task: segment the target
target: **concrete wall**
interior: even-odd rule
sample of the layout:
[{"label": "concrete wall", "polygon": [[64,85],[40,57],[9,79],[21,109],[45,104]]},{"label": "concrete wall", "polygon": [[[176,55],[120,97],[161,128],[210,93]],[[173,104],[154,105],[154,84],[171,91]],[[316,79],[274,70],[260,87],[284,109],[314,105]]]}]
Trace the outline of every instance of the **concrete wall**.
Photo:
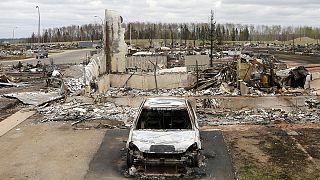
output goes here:
[{"label": "concrete wall", "polygon": [[[110,86],[113,87],[129,87],[139,89],[154,89],[156,88],[154,75],[150,74],[135,74],[131,76],[131,74],[110,74]],[[183,87],[188,87],[195,83],[197,78],[193,75],[185,73],[171,73],[173,74],[169,74],[157,75],[157,80],[158,88],[163,89],[169,89]]]},{"label": "concrete wall", "polygon": [[126,68],[130,68],[137,67],[138,69],[138,71],[146,71],[150,70],[152,71],[154,70],[154,66],[152,63],[156,64],[156,60],[158,65],[158,66],[162,66],[166,67],[167,65],[167,57],[165,56],[147,56],[143,57],[139,56],[132,56],[130,57],[126,57]]},{"label": "concrete wall", "polygon": [[[111,87],[121,88],[124,87],[128,87],[136,89],[156,89],[154,75],[150,74],[138,74],[134,75],[128,74],[106,74],[99,77],[95,81],[98,86],[97,93],[101,94],[107,91]],[[196,82],[196,77],[193,75],[185,73],[173,73],[169,74],[157,75],[158,89],[166,89],[181,88],[188,87],[192,85]],[[89,86],[86,91],[90,92]]]},{"label": "concrete wall", "polygon": [[194,66],[196,65],[196,61],[197,59],[198,63],[199,66],[208,65],[210,64],[210,59],[208,55],[194,55],[190,56],[185,56],[185,65],[188,66]]},{"label": "concrete wall", "polygon": [[107,91],[110,87],[110,75],[108,74],[106,75],[104,75],[98,78],[100,79],[97,80],[97,84],[98,88],[97,91],[100,95],[101,94]]},{"label": "concrete wall", "polygon": [[106,73],[106,63],[105,58],[103,54],[96,54],[91,58],[91,62],[85,67],[85,85],[90,85],[90,82],[95,81],[97,80],[99,76]]}]

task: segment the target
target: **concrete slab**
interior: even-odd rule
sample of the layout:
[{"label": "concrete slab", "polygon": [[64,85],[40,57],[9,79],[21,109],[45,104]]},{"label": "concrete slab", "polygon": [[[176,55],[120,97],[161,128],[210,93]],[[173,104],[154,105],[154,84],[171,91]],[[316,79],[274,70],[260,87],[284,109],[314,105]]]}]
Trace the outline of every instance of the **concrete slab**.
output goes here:
[{"label": "concrete slab", "polygon": [[27,109],[23,109],[19,111],[12,115],[0,122],[0,137],[22,122],[31,116],[35,113],[35,111],[31,111]]},{"label": "concrete slab", "polygon": [[71,123],[67,122],[62,123],[60,122],[36,123],[37,119],[36,117],[31,117],[4,135],[0,137],[0,180],[14,179],[61,180],[59,179],[78,180],[83,180],[88,170],[90,161],[100,146],[106,131],[105,129],[73,130]]},{"label": "concrete slab", "polygon": [[[89,165],[89,169],[85,179],[128,179],[123,175],[126,170],[125,142],[127,139],[129,132],[128,130],[108,130],[99,149],[91,161]],[[232,163],[221,131],[205,131],[201,132],[201,136],[203,145],[205,160],[205,166],[201,167],[199,171],[205,175],[199,175],[204,179],[220,179],[231,180],[235,179]],[[191,177],[192,179],[196,177]]]},{"label": "concrete slab", "polygon": [[16,98],[25,104],[38,106],[43,104],[49,102],[60,99],[61,99],[65,96],[62,95],[58,92],[47,92],[49,93],[43,92],[21,92],[19,93],[5,94],[2,96],[10,98]]}]

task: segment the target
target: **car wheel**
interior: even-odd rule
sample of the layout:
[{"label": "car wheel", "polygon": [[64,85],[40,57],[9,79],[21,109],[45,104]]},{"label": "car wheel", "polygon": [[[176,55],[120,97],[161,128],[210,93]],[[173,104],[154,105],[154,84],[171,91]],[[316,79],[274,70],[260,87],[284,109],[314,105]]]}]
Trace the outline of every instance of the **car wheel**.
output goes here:
[{"label": "car wheel", "polygon": [[38,56],[36,56],[36,59],[38,59]]},{"label": "car wheel", "polygon": [[127,167],[130,168],[133,164],[133,156],[130,152],[130,150],[128,150],[127,153]]}]

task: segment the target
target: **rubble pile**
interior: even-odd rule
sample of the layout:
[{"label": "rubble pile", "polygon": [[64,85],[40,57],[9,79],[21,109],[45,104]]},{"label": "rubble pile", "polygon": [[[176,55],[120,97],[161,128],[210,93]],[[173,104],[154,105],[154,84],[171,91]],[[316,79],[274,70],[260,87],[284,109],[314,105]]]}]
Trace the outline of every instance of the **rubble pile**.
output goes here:
[{"label": "rubble pile", "polygon": [[60,104],[57,103],[47,107],[37,107],[37,111],[45,117],[40,122],[53,121],[82,121],[87,119],[94,120],[116,120],[124,122],[126,124],[130,124],[135,116],[137,115],[137,108],[134,108],[122,106],[118,106],[113,103],[107,102],[108,103],[98,104],[84,103],[80,103],[76,100],[72,100],[71,102]]},{"label": "rubble pile", "polygon": [[232,64],[216,64],[215,67],[207,69],[204,70],[199,73],[199,78],[197,82],[191,89],[195,89],[198,91],[206,90],[210,88],[218,88],[220,87],[222,83],[226,83],[231,87],[236,87],[237,78],[237,74],[236,70],[235,63],[230,63]]},{"label": "rubble pile", "polygon": [[311,98],[306,100],[305,101],[305,105],[310,109],[317,108],[315,109],[320,109],[320,101],[316,99]]},{"label": "rubble pile", "polygon": [[285,111],[281,109],[254,109],[250,110],[245,110],[233,111],[229,110],[219,111],[198,111],[198,116],[199,124],[204,125],[225,125],[246,124],[269,124],[281,122],[290,123],[311,123],[320,122],[320,112],[312,111]]},{"label": "rubble pile", "polygon": [[[220,91],[224,95],[255,95],[259,96],[281,94],[303,94],[308,93],[303,91],[296,91],[296,89],[309,89],[311,77],[309,73],[305,67],[301,66],[288,69],[285,64],[281,63],[270,54],[242,54],[240,57],[236,58],[231,62],[220,64],[219,63],[214,66],[197,73],[197,82],[191,87],[188,89],[194,89],[198,91],[207,90],[213,88],[219,89],[218,95]],[[213,94],[216,95],[217,91]]]},{"label": "rubble pile", "polygon": [[220,87],[214,88],[207,88],[209,89],[199,91],[187,90],[183,88],[171,89],[158,89],[158,92],[156,89],[146,90],[141,89],[123,88],[110,88],[106,93],[105,91],[104,96],[116,97],[127,96],[135,97],[136,96],[180,96],[184,97],[195,96],[201,96],[222,95],[238,95],[238,93],[237,89],[231,89],[233,90],[227,89],[230,87],[225,83],[221,83]]},{"label": "rubble pile", "polygon": [[247,87],[242,90],[241,94],[244,95],[251,94],[252,90],[251,89],[257,90],[264,93],[270,94],[274,93],[287,94],[304,94],[308,92],[300,91],[300,92],[295,89],[299,89],[301,90],[305,89],[309,89],[310,87],[311,76],[307,69],[303,66],[294,67],[288,69],[286,64],[281,63],[270,54],[259,54],[257,55],[242,55],[239,61],[238,60],[239,66],[238,65],[239,73],[239,79],[241,80],[240,87],[241,90],[241,83],[243,87]]},{"label": "rubble pile", "polygon": [[84,86],[85,85],[84,82],[83,78],[64,78],[64,83],[67,87],[71,95],[79,94],[81,90]]},{"label": "rubble pile", "polygon": [[158,89],[158,93],[156,89],[147,90],[141,89],[123,88],[111,88],[106,92],[105,91],[104,96],[118,97],[123,96],[189,96],[193,95],[193,93],[185,90],[184,88],[173,89],[169,90],[163,89]]}]

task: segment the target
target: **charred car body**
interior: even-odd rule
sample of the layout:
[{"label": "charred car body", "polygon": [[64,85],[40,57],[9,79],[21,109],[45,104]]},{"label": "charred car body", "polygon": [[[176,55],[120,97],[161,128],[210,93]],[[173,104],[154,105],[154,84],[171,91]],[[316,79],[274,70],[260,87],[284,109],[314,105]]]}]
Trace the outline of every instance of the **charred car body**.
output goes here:
[{"label": "charred car body", "polygon": [[36,59],[43,58],[48,58],[48,51],[44,49],[40,49],[34,52],[36,53],[36,55],[35,53]]},{"label": "charred car body", "polygon": [[199,167],[201,145],[198,125],[195,111],[188,100],[179,98],[150,98],[145,100],[140,107],[139,113],[132,126],[126,146],[127,150],[127,164],[129,168],[133,165],[145,167],[150,166],[165,166],[188,167]]}]

